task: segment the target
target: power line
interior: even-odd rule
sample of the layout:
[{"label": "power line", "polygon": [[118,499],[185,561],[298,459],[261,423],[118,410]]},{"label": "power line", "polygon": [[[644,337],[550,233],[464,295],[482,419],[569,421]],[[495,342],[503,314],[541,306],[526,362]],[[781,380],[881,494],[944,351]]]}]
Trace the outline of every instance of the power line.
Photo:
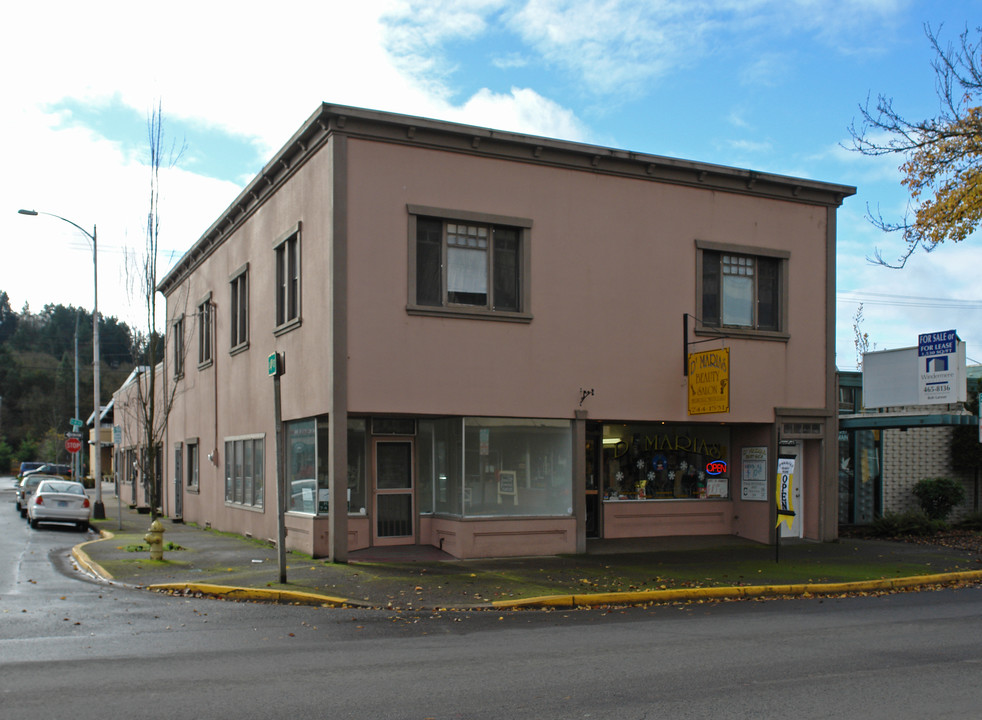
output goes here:
[{"label": "power line", "polygon": [[882,305],[900,307],[944,308],[949,309],[974,310],[982,310],[982,300],[959,300],[950,298],[934,297],[921,297],[906,295],[870,292],[846,292],[837,294],[837,302],[846,303],[860,303],[872,305]]}]

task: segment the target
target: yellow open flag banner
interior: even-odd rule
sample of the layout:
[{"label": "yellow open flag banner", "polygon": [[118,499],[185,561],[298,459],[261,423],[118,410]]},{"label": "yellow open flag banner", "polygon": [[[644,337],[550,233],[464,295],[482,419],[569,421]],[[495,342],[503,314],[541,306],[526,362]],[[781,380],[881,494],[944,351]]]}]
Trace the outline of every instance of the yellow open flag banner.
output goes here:
[{"label": "yellow open flag banner", "polygon": [[786,523],[788,528],[791,528],[795,513],[793,505],[792,486],[796,458],[792,456],[779,456],[777,468],[776,498],[777,506],[777,520],[776,527],[780,527],[782,522]]}]

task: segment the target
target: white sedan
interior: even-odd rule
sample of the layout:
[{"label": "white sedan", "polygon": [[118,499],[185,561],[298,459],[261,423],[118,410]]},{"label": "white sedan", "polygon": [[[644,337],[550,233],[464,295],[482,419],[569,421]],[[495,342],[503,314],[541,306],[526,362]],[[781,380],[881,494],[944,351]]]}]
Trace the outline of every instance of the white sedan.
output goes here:
[{"label": "white sedan", "polygon": [[27,501],[27,516],[31,527],[37,529],[40,522],[65,523],[75,524],[80,530],[85,531],[88,527],[91,514],[91,504],[81,483],[71,481],[50,479],[41,481]]}]

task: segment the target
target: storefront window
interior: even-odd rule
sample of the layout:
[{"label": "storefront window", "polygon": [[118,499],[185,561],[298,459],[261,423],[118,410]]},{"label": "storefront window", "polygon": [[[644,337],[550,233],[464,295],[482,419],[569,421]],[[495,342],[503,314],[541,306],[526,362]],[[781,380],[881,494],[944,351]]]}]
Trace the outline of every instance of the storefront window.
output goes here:
[{"label": "storefront window", "polygon": [[348,454],[348,513],[366,515],[366,454],[367,440],[365,419],[349,419],[347,432]]},{"label": "storefront window", "polygon": [[417,438],[418,503],[420,513],[436,513],[458,517],[487,517],[551,515],[569,516],[572,512],[572,435],[569,421],[484,418],[452,418],[437,420],[420,420]]},{"label": "storefront window", "polygon": [[314,514],[317,510],[317,492],[316,455],[317,425],[314,419],[286,423],[288,511]]},{"label": "storefront window", "polygon": [[416,444],[417,453],[416,457],[417,467],[417,506],[420,514],[432,514],[434,510],[434,450],[435,446],[434,439],[434,428],[432,422],[421,422],[418,429]]},{"label": "storefront window", "polygon": [[875,428],[839,431],[839,523],[845,524],[867,525],[882,514],[882,477],[880,462],[882,452],[881,431]]},{"label": "storefront window", "polygon": [[572,515],[572,439],[569,421],[480,418],[466,418],[464,422],[464,451],[463,515],[468,516]]},{"label": "storefront window", "polygon": [[330,487],[330,467],[328,461],[329,454],[328,449],[329,430],[327,416],[317,418],[317,444],[315,449],[316,453],[317,481],[317,512],[325,515],[329,513]]},{"label": "storefront window", "polygon": [[461,498],[461,435],[462,423],[460,417],[436,420],[420,420],[417,438],[417,479],[419,512],[424,513],[436,513],[458,516],[462,513]]},{"label": "storefront window", "polygon": [[704,499],[729,497],[729,431],[725,428],[708,426],[651,424],[611,425],[603,427],[603,455],[604,499],[608,501],[631,500]]},{"label": "storefront window", "polygon": [[[330,508],[330,471],[328,446],[329,436],[328,418],[324,416],[320,418],[286,423],[287,461],[287,484],[289,488],[288,510],[294,512],[327,515]],[[347,436],[348,450],[348,473],[347,485],[348,513],[366,515],[366,420],[357,418],[348,420]]]}]

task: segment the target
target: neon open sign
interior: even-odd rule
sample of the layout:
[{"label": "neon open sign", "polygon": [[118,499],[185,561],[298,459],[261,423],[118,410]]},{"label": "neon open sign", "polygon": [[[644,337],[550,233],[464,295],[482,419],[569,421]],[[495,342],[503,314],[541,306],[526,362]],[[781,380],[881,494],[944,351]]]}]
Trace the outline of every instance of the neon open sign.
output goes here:
[{"label": "neon open sign", "polygon": [[721,459],[707,463],[706,468],[707,474],[714,476],[726,473],[727,471],[727,463]]}]

